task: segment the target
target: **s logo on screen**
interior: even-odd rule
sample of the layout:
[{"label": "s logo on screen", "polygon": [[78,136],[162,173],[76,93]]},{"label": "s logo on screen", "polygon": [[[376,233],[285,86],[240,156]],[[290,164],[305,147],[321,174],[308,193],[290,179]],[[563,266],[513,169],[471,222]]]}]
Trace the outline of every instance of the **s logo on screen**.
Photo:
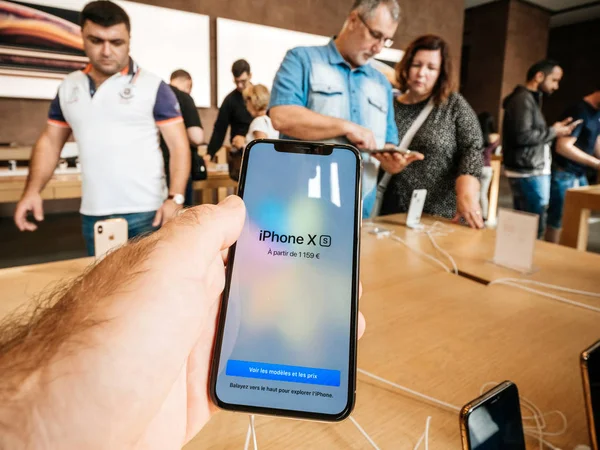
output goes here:
[{"label": "s logo on screen", "polygon": [[260,230],[259,235],[259,241],[264,241],[274,243],[281,243],[327,247],[331,247],[331,236],[327,235],[307,234],[308,236],[279,234],[273,231],[264,230]]}]

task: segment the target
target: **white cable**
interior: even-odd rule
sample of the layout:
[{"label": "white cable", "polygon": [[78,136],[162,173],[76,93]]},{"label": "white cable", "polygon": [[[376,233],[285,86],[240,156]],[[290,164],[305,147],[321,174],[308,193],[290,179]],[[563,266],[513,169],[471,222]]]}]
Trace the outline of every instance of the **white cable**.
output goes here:
[{"label": "white cable", "polygon": [[526,287],[519,284],[511,281],[506,281],[496,280],[489,284],[502,284],[512,286],[529,292],[538,294],[555,300],[575,306],[583,308],[588,309],[595,312],[600,312],[600,308],[571,300],[559,296],[535,289]]},{"label": "white cable", "polygon": [[355,417],[351,416],[349,418],[350,420],[356,427],[365,438],[371,445],[375,450],[380,450],[380,449],[377,445],[366,432],[359,424],[354,418]]},{"label": "white cable", "polygon": [[600,293],[596,293],[592,292],[573,289],[551,284],[541,282],[533,280],[517,278],[502,278],[489,283],[492,284],[506,282],[506,281],[518,283],[531,284],[550,288],[551,289],[585,296],[596,297],[600,298]]},{"label": "white cable", "polygon": [[434,247],[441,253],[450,261],[452,265],[454,270],[454,274],[458,274],[459,273],[457,265],[453,257],[446,251],[438,245],[430,231],[427,231],[426,234]]},{"label": "white cable", "polygon": [[366,371],[362,369],[358,368],[358,372],[363,374],[376,380],[389,385],[403,391],[432,403],[437,404],[445,408],[453,411],[460,412],[460,408],[456,406],[451,404],[434,398],[405,387],[398,384],[390,381]]},{"label": "white cable", "polygon": [[397,241],[403,244],[413,251],[433,261],[441,266],[445,271],[450,272],[451,272],[451,269],[438,259],[422,251],[412,247],[406,243],[403,239],[398,236],[394,235],[390,235],[389,238]]},{"label": "white cable", "polygon": [[425,438],[425,450],[429,450],[428,443],[429,431],[431,419],[433,419],[429,415],[426,421]]},{"label": "white cable", "polygon": [[253,448],[254,450],[258,450],[257,439],[255,428],[255,416],[253,415],[249,415],[249,424],[245,443],[244,450],[249,450],[250,437],[251,438],[252,436],[253,442]]},{"label": "white cable", "polygon": [[428,443],[429,429],[431,420],[431,416],[428,416],[426,421],[426,425],[424,433],[421,435],[418,441],[413,450],[418,450],[424,439],[425,441],[425,450],[428,450]]}]

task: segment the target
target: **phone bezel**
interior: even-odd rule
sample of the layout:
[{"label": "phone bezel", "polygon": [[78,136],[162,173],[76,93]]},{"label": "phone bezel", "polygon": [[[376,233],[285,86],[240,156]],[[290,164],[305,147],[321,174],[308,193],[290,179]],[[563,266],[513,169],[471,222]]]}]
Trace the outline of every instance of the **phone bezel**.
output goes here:
[{"label": "phone bezel", "polygon": [[519,393],[516,384],[508,380],[501,383],[465,405],[461,409],[459,419],[460,425],[462,446],[463,450],[472,450],[470,439],[469,428],[469,418],[474,411],[485,404],[496,402],[500,397],[507,394],[509,390],[514,389],[517,398],[519,422],[521,425],[521,430],[524,437],[524,432],[521,412],[520,410]]},{"label": "phone bezel", "polygon": [[594,415],[592,400],[588,362],[593,353],[596,357],[600,357],[600,340],[599,340],[581,353],[580,362],[584,399],[588,424],[588,430],[592,446],[592,450],[599,450],[598,437],[596,431],[596,426],[600,426],[600,424],[596,425]]},{"label": "phone bezel", "polygon": [[209,377],[209,394],[213,403],[218,407],[225,410],[254,414],[278,416],[300,419],[333,422],[342,421],[350,415],[354,407],[356,386],[357,352],[359,273],[361,205],[361,180],[362,160],[357,149],[349,145],[316,143],[301,141],[261,139],[250,142],[244,151],[239,183],[238,195],[243,199],[248,164],[252,150],[257,144],[265,143],[274,144],[276,151],[327,156],[331,154],[334,148],[344,149],[353,153],[357,161],[355,174],[356,178],[354,232],[352,282],[351,315],[350,320],[350,337],[347,402],[344,408],[338,414],[332,414],[284,409],[252,406],[227,403],[218,398],[216,388],[222,343],[231,278],[235,259],[235,244],[229,249],[225,286],[222,297],[218,316],[216,337]]}]

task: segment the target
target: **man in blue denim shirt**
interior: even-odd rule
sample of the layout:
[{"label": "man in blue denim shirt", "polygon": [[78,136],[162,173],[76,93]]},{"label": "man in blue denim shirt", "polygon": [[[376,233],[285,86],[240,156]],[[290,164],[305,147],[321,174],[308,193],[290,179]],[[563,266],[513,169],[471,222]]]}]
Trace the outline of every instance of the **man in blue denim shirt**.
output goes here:
[{"label": "man in blue denim shirt", "polygon": [[[368,61],[385,47],[390,47],[398,25],[400,9],[397,0],[356,0],[340,34],[325,46],[295,48],[288,52],[276,75],[271,95],[270,112],[274,127],[281,132],[282,138],[288,137],[294,139],[352,144],[362,150],[374,150],[398,145],[398,133],[395,121],[391,86],[385,76],[370,65]],[[393,173],[399,172],[416,158],[412,155],[405,157],[397,153],[390,157],[373,157],[363,152],[363,217],[369,217],[375,200],[378,167]]]}]

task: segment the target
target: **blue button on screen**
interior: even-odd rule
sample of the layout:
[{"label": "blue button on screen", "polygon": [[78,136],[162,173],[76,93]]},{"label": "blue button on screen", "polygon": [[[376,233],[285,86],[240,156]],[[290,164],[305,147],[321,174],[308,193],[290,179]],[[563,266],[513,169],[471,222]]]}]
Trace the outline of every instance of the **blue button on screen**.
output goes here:
[{"label": "blue button on screen", "polygon": [[228,360],[226,368],[226,375],[232,376],[290,382],[329,386],[340,386],[340,371],[327,369],[310,368],[304,367],[273,364],[243,361],[237,360]]}]

